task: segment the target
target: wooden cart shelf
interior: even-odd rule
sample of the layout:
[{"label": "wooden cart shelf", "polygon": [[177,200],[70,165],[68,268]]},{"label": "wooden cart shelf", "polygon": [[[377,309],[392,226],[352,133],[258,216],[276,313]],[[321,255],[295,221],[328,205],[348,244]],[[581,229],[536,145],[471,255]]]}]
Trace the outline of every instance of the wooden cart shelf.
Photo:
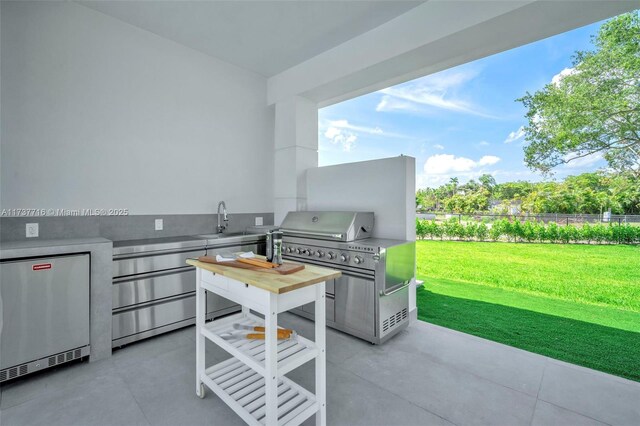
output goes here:
[{"label": "wooden cart shelf", "polygon": [[[265,364],[266,353],[265,348],[266,340],[253,340],[238,336],[226,339],[222,337],[238,331],[233,328],[233,324],[237,324],[253,326],[264,326],[264,320],[250,313],[243,312],[209,323],[202,327],[201,332],[206,338],[215,343],[223,349],[264,377],[266,373]],[[281,376],[309,361],[316,358],[318,351],[315,343],[301,336],[297,335],[287,340],[278,340],[277,347],[277,373]]]},{"label": "wooden cart shelf", "polygon": [[[202,381],[211,389],[244,420],[251,425],[266,425],[266,405],[265,378],[236,358],[231,358],[205,370]],[[299,424],[318,411],[318,406],[315,396],[286,377],[281,377],[278,381],[277,394],[278,392],[277,410],[278,424],[290,426]]]}]

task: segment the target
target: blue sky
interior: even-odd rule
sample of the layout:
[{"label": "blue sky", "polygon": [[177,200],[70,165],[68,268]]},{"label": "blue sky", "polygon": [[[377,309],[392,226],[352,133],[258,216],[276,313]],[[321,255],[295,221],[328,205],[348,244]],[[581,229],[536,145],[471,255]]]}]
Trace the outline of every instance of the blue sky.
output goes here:
[{"label": "blue sky", "polygon": [[[521,180],[540,181],[543,176],[529,170],[524,164],[522,125],[526,125],[525,108],[515,99],[541,88],[561,72],[572,67],[571,58],[575,50],[591,50],[590,36],[596,33],[601,23],[597,23],[386,89],[321,109],[319,113],[319,166],[397,156],[401,154],[416,157],[416,187],[437,186],[448,181],[450,177],[457,176],[462,183],[486,173],[492,174],[498,182]],[[555,179],[594,170],[605,165],[598,155],[556,168]]]}]

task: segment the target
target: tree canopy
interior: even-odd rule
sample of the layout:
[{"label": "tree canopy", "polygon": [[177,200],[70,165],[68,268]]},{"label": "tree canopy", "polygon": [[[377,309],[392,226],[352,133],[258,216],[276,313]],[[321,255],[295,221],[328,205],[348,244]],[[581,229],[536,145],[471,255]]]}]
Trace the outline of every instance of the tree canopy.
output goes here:
[{"label": "tree canopy", "polygon": [[519,100],[527,109],[525,162],[529,168],[548,174],[558,165],[593,155],[602,155],[612,169],[633,173],[636,177],[640,177],[640,14],[636,11],[615,17],[603,24],[592,39],[595,49],[591,51],[577,51],[573,58],[573,68],[566,70],[542,89],[532,94],[528,92]]},{"label": "tree canopy", "polygon": [[522,212],[537,213],[599,214],[610,209],[615,214],[640,214],[640,180],[629,174],[595,172],[571,176],[560,182],[533,182],[519,181],[496,184],[485,177],[478,178],[481,183],[472,180],[462,185],[450,182],[437,188],[419,189],[416,194],[416,206],[418,210],[437,212],[437,211],[469,214],[483,212],[508,213],[511,206],[518,205]]}]

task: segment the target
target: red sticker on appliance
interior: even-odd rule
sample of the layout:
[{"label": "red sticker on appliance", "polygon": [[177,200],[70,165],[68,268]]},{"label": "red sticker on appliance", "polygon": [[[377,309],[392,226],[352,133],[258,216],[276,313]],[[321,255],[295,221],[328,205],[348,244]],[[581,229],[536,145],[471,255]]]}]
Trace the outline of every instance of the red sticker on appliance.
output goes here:
[{"label": "red sticker on appliance", "polygon": [[32,266],[32,270],[34,271],[51,269],[52,268],[52,264],[50,263],[46,263],[44,264],[37,264]]}]

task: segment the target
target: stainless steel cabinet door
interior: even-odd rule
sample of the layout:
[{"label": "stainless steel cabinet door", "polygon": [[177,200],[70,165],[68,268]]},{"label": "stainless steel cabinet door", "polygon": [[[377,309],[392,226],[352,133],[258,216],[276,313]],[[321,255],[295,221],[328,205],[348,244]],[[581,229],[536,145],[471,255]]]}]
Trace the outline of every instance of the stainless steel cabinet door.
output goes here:
[{"label": "stainless steel cabinet door", "polygon": [[123,276],[162,271],[186,266],[186,260],[192,258],[196,258],[205,254],[203,249],[174,253],[132,257],[114,257],[112,269],[114,278]]},{"label": "stainless steel cabinet door", "polygon": [[182,268],[164,273],[160,273],[149,275],[140,275],[124,279],[114,280],[112,290],[112,308],[116,309],[160,299],[171,297],[195,291],[195,287],[196,275],[195,268]]},{"label": "stainless steel cabinet door", "polygon": [[0,331],[0,369],[6,368],[45,357],[89,344],[90,272],[89,254],[10,261],[0,263],[0,310],[1,314]]},{"label": "stainless steel cabinet door", "polygon": [[113,340],[119,339],[124,337],[187,320],[195,317],[196,307],[195,295],[181,296],[151,305],[125,311],[114,313],[112,319],[112,336]]},{"label": "stainless steel cabinet door", "polygon": [[372,335],[374,335],[375,329],[375,283],[373,278],[365,278],[353,275],[343,271],[343,275],[339,278],[335,279],[335,322],[346,327]]}]

